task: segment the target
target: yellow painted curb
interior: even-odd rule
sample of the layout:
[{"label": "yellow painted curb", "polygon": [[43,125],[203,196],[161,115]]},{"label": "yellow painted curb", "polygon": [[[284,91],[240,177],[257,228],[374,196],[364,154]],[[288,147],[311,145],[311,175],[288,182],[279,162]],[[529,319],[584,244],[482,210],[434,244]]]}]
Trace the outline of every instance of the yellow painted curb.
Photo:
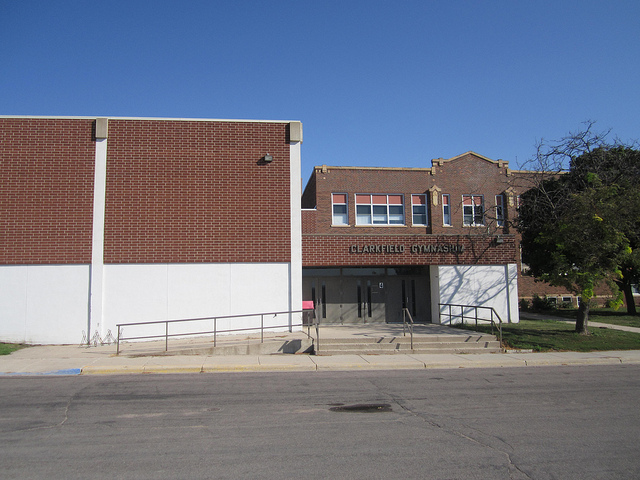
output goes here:
[{"label": "yellow painted curb", "polygon": [[202,372],[205,373],[230,372],[267,372],[271,371],[275,372],[290,371],[316,371],[316,365],[310,365],[301,366],[297,365],[253,365],[249,366],[243,365],[230,365],[210,366],[203,366]]},{"label": "yellow painted curb", "polygon": [[202,373],[202,366],[167,366],[149,365],[144,367],[143,373],[150,374],[160,374],[183,373]]},{"label": "yellow painted curb", "polygon": [[144,366],[134,367],[128,367],[124,366],[120,367],[100,367],[88,366],[81,369],[81,374],[94,375],[106,375],[129,374],[140,374],[144,373]]}]

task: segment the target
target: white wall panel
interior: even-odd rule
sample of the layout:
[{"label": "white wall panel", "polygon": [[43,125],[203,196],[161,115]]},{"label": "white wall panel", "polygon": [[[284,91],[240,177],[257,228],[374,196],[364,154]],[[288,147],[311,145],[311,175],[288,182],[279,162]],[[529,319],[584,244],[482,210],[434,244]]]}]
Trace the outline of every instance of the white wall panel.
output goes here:
[{"label": "white wall panel", "polygon": [[2,266],[0,269],[0,320],[2,327],[0,341],[20,343],[25,341],[27,310],[27,266]]},{"label": "white wall panel", "polygon": [[[285,263],[271,264],[175,264],[143,265],[105,265],[104,322],[102,336],[108,328],[116,335],[116,324],[165,320],[246,314],[275,311],[288,311],[290,299],[289,265]],[[216,329],[243,328],[259,325],[260,317],[219,320]],[[214,326],[210,320],[170,326],[170,333],[211,330]],[[125,336],[152,335],[163,335],[165,326],[160,325],[153,327],[126,327]],[[286,319],[278,318],[276,322],[287,323]]]},{"label": "white wall panel", "polygon": [[[230,281],[230,264],[169,264],[168,269],[168,310],[166,318],[171,319],[191,319],[207,317],[214,315],[228,315],[231,310],[229,289]],[[170,326],[169,333],[196,332],[211,331],[214,323],[210,320],[199,321],[175,323]]]},{"label": "white wall panel", "polygon": [[87,323],[89,302],[89,265],[33,265],[31,266],[0,266],[0,310],[2,314],[2,340],[6,341],[42,344],[67,344],[80,343],[88,327]]},{"label": "white wall panel", "polygon": [[[289,265],[285,263],[255,264],[240,263],[232,264],[231,285],[231,303],[235,306],[233,314],[290,311]],[[259,318],[232,319],[226,328],[245,328],[255,325]],[[269,316],[264,318],[265,326],[288,324],[288,318],[283,316],[277,317]]]},{"label": "white wall panel", "polygon": [[287,263],[257,264],[240,263],[231,265],[231,304],[235,306],[235,313],[246,313],[276,311],[280,310],[284,311],[289,310],[289,290],[288,286],[289,280],[289,269]]},{"label": "white wall panel", "polygon": [[483,266],[438,266],[439,303],[481,306],[493,307],[503,321],[515,323],[519,321],[517,306],[518,299],[517,294],[517,269],[515,265]]},{"label": "white wall panel", "polygon": [[118,323],[140,322],[166,319],[168,302],[167,295],[167,274],[168,266],[164,264],[150,265],[129,264],[125,265],[105,265],[104,270],[103,318],[104,322],[103,328],[111,329],[115,333],[114,327]]},{"label": "white wall panel", "polygon": [[512,323],[519,323],[519,306],[518,283],[518,268],[517,264],[509,264],[503,267],[506,269],[506,277],[508,281],[508,295],[509,321]]}]

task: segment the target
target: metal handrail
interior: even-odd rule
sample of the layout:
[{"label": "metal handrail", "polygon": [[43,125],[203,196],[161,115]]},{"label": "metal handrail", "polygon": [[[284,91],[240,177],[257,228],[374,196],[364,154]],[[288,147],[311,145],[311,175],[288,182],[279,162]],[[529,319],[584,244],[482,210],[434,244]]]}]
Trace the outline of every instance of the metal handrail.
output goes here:
[{"label": "metal handrail", "polygon": [[[465,318],[475,319],[475,325],[477,328],[479,322],[490,322],[492,336],[494,333],[494,327],[499,331],[499,341],[502,348],[503,343],[502,328],[503,321],[493,307],[472,305],[449,304],[445,303],[439,303],[439,315],[441,324],[452,324],[452,318],[460,318],[463,325],[465,322]],[[490,310],[490,319],[482,318],[478,316],[478,309]],[[467,315],[466,318],[464,312],[469,309],[474,309],[474,315],[472,316]],[[460,314],[456,314],[452,311],[452,307],[460,307]],[[447,323],[442,320],[443,315],[447,315],[449,319]],[[442,312],[442,307],[448,307],[448,314]],[[494,319],[494,314],[497,319],[497,323]]]},{"label": "metal handrail", "polygon": [[319,318],[320,318],[318,310],[319,308],[319,304],[317,305],[313,311],[314,313],[313,322],[315,326],[316,334],[315,344],[314,349],[314,353],[317,355],[319,352],[320,347],[319,328],[320,322]]},{"label": "metal handrail", "polygon": [[[413,332],[414,322],[410,313],[409,309],[405,307],[401,310],[403,310],[403,336],[406,336],[406,329],[408,329],[410,333],[410,347],[413,351]],[[406,320],[407,315],[409,319],[409,324]]]},{"label": "metal handrail", "polygon": [[[165,338],[165,351],[168,351],[168,339],[171,337],[179,337],[195,335],[202,335],[213,334],[214,346],[216,345],[218,333],[227,333],[247,331],[255,331],[259,329],[261,334],[261,343],[264,343],[264,330],[279,328],[288,328],[291,333],[293,327],[303,327],[307,326],[309,331],[311,326],[312,325],[306,324],[303,319],[300,323],[289,323],[282,325],[276,325],[264,326],[264,316],[274,316],[286,314],[294,314],[312,311],[308,309],[299,310],[246,314],[231,315],[212,317],[205,317],[184,319],[164,320],[117,324],[117,335],[116,340],[117,348],[116,355],[118,355],[120,350],[120,341],[129,340],[136,340],[160,338]],[[205,320],[213,320],[213,330],[208,331],[188,332],[169,334],[169,324],[199,321]],[[218,330],[216,321],[225,319],[255,317],[260,316],[260,327],[253,327]],[[153,335],[126,337],[122,335],[122,327],[134,326],[157,325],[161,325],[165,324],[165,333],[160,335]],[[314,340],[308,331],[306,332],[302,331],[312,340]]]}]

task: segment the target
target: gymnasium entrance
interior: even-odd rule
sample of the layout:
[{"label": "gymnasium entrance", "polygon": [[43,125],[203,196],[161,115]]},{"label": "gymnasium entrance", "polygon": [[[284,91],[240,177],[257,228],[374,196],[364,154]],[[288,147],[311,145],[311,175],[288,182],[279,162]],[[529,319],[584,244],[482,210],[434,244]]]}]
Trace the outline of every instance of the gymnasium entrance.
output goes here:
[{"label": "gymnasium entrance", "polygon": [[402,308],[409,308],[415,323],[430,323],[430,299],[429,266],[414,267],[353,267],[331,268],[303,268],[303,300],[311,300],[317,306],[321,324],[348,324],[391,323],[402,322]]}]

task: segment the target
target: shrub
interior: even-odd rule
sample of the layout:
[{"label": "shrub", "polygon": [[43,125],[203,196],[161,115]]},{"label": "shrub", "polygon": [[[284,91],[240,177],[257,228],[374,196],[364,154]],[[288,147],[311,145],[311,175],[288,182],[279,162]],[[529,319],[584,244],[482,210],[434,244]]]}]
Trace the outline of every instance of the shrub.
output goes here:
[{"label": "shrub", "polygon": [[622,303],[619,299],[612,298],[608,298],[604,304],[605,308],[609,308],[614,310],[617,311],[620,307]]},{"label": "shrub", "polygon": [[551,311],[556,309],[556,303],[555,299],[547,298],[549,297],[542,298],[536,294],[532,300],[532,305],[531,309],[534,311]]}]

